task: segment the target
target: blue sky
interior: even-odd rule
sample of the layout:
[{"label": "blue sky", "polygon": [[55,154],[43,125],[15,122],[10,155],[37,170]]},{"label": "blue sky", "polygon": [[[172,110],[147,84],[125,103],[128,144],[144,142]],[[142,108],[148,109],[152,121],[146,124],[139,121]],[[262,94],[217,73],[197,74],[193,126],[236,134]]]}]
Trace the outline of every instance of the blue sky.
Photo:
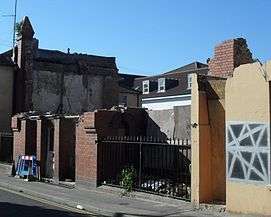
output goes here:
[{"label": "blue sky", "polygon": [[[30,19],[35,30],[35,35],[40,41],[40,47],[65,51],[70,48],[72,52],[85,53],[117,57],[117,64],[121,72],[140,74],[156,74],[176,68],[193,61],[201,61],[205,63],[207,58],[213,56],[213,49],[216,44],[224,40],[236,37],[245,37],[255,58],[265,61],[271,58],[271,30],[270,26],[271,16],[271,0],[265,0],[134,0],[31,0],[18,0],[18,20],[27,15]],[[13,13],[13,0],[0,0],[0,52],[6,50],[11,46],[12,36],[12,19],[8,17],[2,17],[2,15]]]}]

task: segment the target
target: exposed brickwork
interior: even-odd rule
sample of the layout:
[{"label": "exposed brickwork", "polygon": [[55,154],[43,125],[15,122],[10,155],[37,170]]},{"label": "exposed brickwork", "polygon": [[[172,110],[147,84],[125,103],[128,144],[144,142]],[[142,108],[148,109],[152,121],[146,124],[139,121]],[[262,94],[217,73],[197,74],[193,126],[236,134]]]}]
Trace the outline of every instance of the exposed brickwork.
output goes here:
[{"label": "exposed brickwork", "polygon": [[[52,117],[48,118],[42,117],[33,120],[26,115],[22,114],[12,118],[12,128],[14,136],[14,144],[13,142],[14,151],[13,155],[15,160],[20,155],[36,155],[38,160],[40,161],[40,168],[41,176],[45,177],[46,173],[47,153],[48,150],[54,151],[54,177],[55,182],[61,181],[67,179],[74,179],[75,175],[75,120],[78,118]],[[52,138],[47,135],[49,130]]]},{"label": "exposed brickwork", "polygon": [[13,141],[13,159],[17,159],[19,155],[36,155],[37,147],[37,125],[36,121],[26,119],[22,119],[16,116],[15,115],[12,119],[12,129],[14,138]]},{"label": "exposed brickwork", "polygon": [[242,64],[250,63],[253,62],[252,55],[250,51],[247,46],[246,40],[242,38],[236,38],[238,39],[227,40],[220,44],[215,47],[214,56],[209,62],[209,67],[210,71],[209,74],[213,76],[225,77],[232,76],[234,69]]},{"label": "exposed brickwork", "polygon": [[24,120],[19,120],[17,116],[16,116],[12,118],[12,129],[14,138],[13,139],[13,158],[17,163],[17,160],[18,156],[24,154],[25,152],[25,142],[26,136],[25,132],[26,126],[26,121]]},{"label": "exposed brickwork", "polygon": [[94,129],[95,123],[95,112],[88,112],[83,115],[79,120],[76,127],[76,182],[79,184],[85,184],[90,185],[97,186],[97,181],[98,177],[97,170],[97,134],[95,128]]},{"label": "exposed brickwork", "polygon": [[33,62],[35,51],[36,45],[37,43],[35,39],[33,39],[34,31],[28,17],[24,17],[22,24],[22,34],[17,40],[17,44],[18,58],[16,61],[18,65],[19,69],[17,75],[16,82],[16,86],[19,89],[15,91],[17,95],[16,100],[18,100],[17,105],[16,111],[19,112],[25,111],[29,111],[33,109],[32,104],[33,79],[32,77],[33,73]]},{"label": "exposed brickwork", "polygon": [[126,110],[102,110],[95,112],[88,112],[81,116],[77,124],[76,129],[76,182],[80,184],[85,184],[97,186],[100,176],[101,168],[100,170],[101,165],[100,152],[99,145],[96,139],[108,136],[119,136],[130,135],[137,136],[146,134],[145,123],[147,117],[147,113],[142,109],[128,109]]}]

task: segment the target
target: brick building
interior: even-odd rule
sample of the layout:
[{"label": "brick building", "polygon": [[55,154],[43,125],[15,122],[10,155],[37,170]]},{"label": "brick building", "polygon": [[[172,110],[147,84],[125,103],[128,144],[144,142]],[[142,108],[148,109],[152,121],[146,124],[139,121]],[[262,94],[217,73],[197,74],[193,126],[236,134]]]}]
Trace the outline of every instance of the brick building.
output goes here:
[{"label": "brick building", "polygon": [[146,135],[146,124],[148,116],[144,109],[134,108],[129,108],[125,109],[99,110],[93,112],[87,112],[80,116],[62,115],[50,115],[46,114],[42,115],[35,113],[22,113],[17,115],[12,118],[12,128],[14,136],[14,159],[20,155],[36,155],[37,159],[40,163],[40,173],[42,178],[52,179],[56,182],[68,180],[75,180],[78,184],[97,185],[98,177],[98,154],[97,139],[109,136],[142,136]]},{"label": "brick building", "polygon": [[[17,42],[15,48],[0,54],[0,75],[1,79],[0,94],[0,133],[5,132],[11,133],[11,129],[10,124],[12,115],[18,114],[24,112],[34,111],[39,114],[46,114],[79,115],[87,111],[93,111],[97,109],[106,109],[118,105],[119,98],[118,71],[116,64],[115,57],[107,57],[84,54],[70,53],[69,48],[67,54],[61,51],[44,49],[39,48],[39,41],[34,36],[34,30],[30,22],[28,17],[24,17],[21,23],[21,29],[17,37]],[[1,154],[3,152],[10,158],[12,151],[12,147],[8,144],[1,144],[0,140],[0,160],[6,160],[6,157]]]},{"label": "brick building", "polygon": [[27,16],[21,23],[21,29],[20,36],[17,37],[17,44],[14,50],[10,50],[0,55],[12,61],[16,64],[17,68],[15,72],[14,87],[14,113],[32,111],[36,111],[42,113],[46,112],[68,114],[80,114],[86,111],[93,111],[100,108],[110,108],[115,105],[118,105],[118,71],[114,57],[107,57],[83,54],[70,53],[69,48],[67,53],[56,50],[39,49],[39,41],[34,38],[34,30]]}]

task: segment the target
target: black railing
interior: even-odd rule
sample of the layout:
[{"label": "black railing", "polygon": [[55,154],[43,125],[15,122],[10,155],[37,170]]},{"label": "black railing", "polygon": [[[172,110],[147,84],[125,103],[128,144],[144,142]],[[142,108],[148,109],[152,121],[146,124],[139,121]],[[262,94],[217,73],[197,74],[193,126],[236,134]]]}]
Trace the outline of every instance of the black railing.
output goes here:
[{"label": "black railing", "polygon": [[98,144],[100,168],[100,182],[101,184],[121,186],[121,172],[126,168],[134,168],[136,175],[133,186],[135,190],[145,191],[177,198],[190,199],[190,193],[191,177],[190,173],[191,155],[191,146],[189,140],[172,139],[166,140],[162,140],[158,138],[146,137],[129,137],[109,137],[98,140]]}]

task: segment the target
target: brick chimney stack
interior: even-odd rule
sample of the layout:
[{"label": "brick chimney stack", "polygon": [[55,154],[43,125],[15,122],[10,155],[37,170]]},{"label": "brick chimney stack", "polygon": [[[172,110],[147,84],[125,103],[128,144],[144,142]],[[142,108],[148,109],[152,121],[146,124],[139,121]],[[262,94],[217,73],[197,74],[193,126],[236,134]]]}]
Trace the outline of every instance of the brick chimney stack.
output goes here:
[{"label": "brick chimney stack", "polygon": [[15,49],[15,54],[14,59],[18,66],[18,70],[16,80],[16,87],[15,100],[16,98],[15,112],[19,112],[28,111],[32,110],[32,88],[33,64],[34,56],[38,47],[38,40],[33,38],[35,33],[28,17],[27,16],[23,18],[21,25],[21,35],[17,39],[17,45]]},{"label": "brick chimney stack", "polygon": [[214,53],[214,57],[208,62],[209,68],[209,75],[213,76],[222,77],[228,77],[233,75],[234,68],[235,68],[243,64],[249,63],[253,63],[252,55],[248,47],[245,39],[243,38],[236,38],[238,39],[233,39],[225,41],[215,47]]}]

